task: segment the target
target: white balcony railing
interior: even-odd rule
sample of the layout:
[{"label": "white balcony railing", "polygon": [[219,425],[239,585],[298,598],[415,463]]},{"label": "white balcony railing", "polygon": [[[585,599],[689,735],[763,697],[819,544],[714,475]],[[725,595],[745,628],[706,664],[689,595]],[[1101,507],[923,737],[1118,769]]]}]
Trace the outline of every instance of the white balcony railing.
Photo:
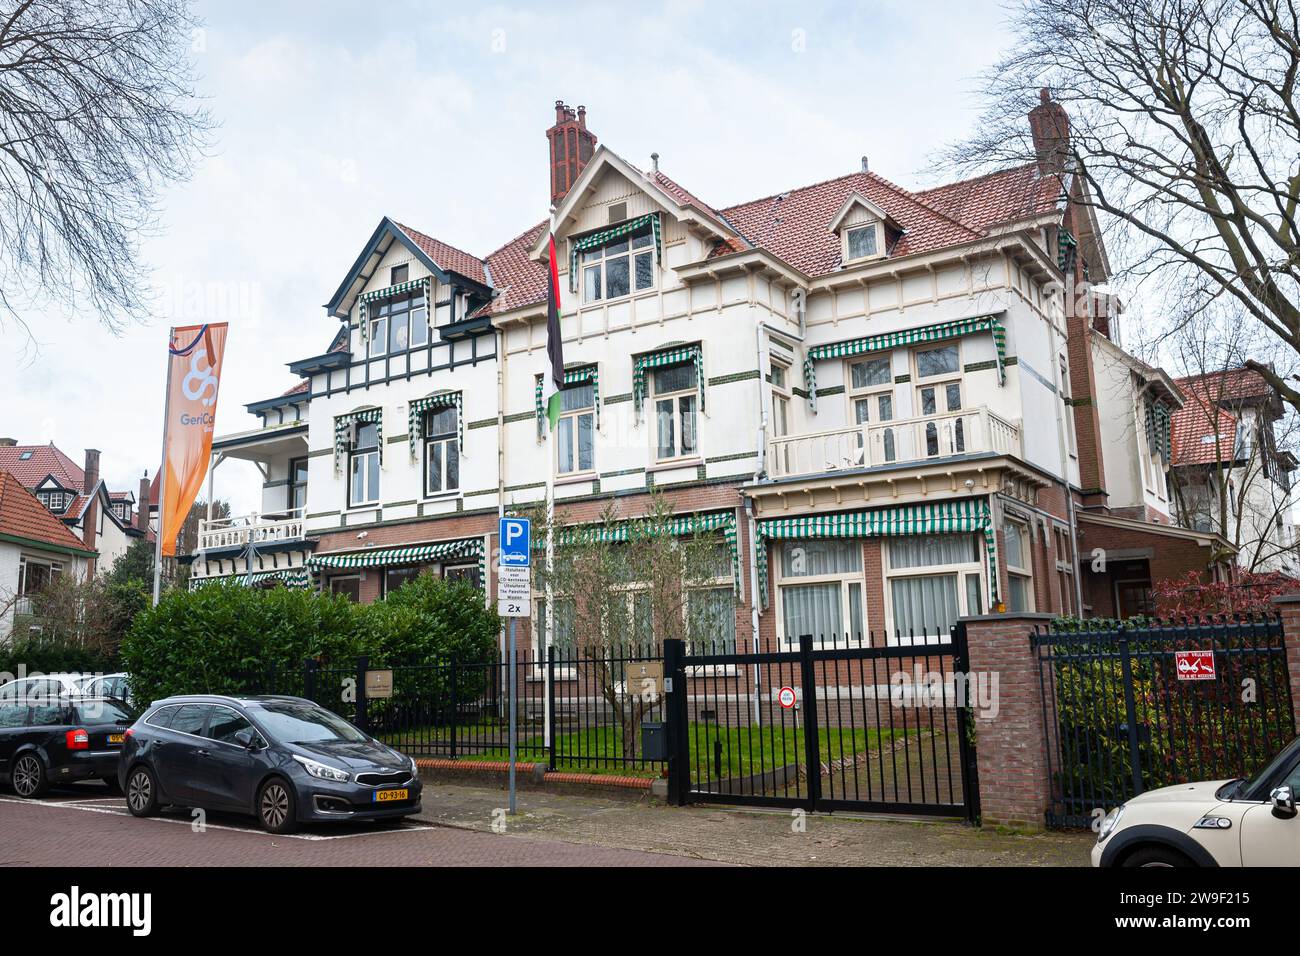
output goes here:
[{"label": "white balcony railing", "polygon": [[228,518],[201,519],[197,547],[202,551],[233,547],[245,547],[251,541],[256,544],[303,539],[305,532],[303,509],[295,509],[286,511],[262,515],[254,514]]},{"label": "white balcony railing", "polygon": [[767,468],[769,477],[775,479],[878,467],[899,463],[924,461],[957,455],[990,452],[1019,455],[1021,450],[1019,425],[1007,421],[982,407],[939,415],[877,423],[866,423],[831,430],[772,438],[768,444]]}]

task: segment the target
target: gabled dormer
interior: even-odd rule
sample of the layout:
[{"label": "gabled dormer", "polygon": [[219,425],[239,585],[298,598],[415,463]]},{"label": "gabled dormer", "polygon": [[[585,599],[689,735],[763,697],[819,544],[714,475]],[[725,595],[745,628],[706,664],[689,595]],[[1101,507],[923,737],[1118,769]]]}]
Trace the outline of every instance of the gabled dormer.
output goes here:
[{"label": "gabled dormer", "polygon": [[830,224],[829,229],[839,235],[841,246],[841,262],[846,266],[884,258],[891,243],[901,232],[899,225],[891,220],[886,210],[860,193],[856,192],[850,194]]}]

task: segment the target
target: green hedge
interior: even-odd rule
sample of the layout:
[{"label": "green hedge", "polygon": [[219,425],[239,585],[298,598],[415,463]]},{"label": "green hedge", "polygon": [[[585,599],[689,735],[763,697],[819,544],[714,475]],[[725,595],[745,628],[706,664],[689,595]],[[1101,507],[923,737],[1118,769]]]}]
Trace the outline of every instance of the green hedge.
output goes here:
[{"label": "green hedge", "polygon": [[37,673],[71,673],[82,674],[113,673],[119,669],[117,659],[111,654],[84,646],[70,640],[33,637],[18,640],[12,643],[0,643],[0,675],[11,675],[1,681],[16,678],[20,673],[27,675]]},{"label": "green hedge", "polygon": [[[301,693],[301,663],[306,658],[316,658],[324,668],[353,668],[357,655],[368,654],[372,667],[487,660],[495,654],[498,619],[494,610],[484,607],[483,593],[469,585],[423,575],[374,605],[354,605],[345,596],[282,588],[253,589],[234,582],[218,582],[190,591],[177,591],[166,595],[157,607],[143,611],[136,618],[121,647],[122,666],[131,676],[133,692],[144,702],[179,693],[229,693],[270,690]],[[285,682],[268,688],[267,674],[281,674]]]}]

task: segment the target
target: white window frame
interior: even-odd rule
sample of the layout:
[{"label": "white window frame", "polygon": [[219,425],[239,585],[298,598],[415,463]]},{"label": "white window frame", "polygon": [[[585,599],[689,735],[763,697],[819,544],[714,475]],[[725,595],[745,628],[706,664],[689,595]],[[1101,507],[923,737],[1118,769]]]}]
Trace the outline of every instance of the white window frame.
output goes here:
[{"label": "white window frame", "polygon": [[[422,464],[421,485],[424,499],[460,496],[461,491],[461,461],[459,443],[459,430],[463,424],[459,421],[460,409],[453,405],[446,405],[427,410],[420,416],[421,437],[424,456]],[[441,432],[434,436],[429,436],[429,423],[434,415],[449,410],[458,418],[453,429],[447,432]],[[429,470],[433,446],[444,445],[440,473],[441,489],[435,491],[430,489]],[[449,456],[446,449],[448,445],[454,446],[458,464],[456,486],[448,487],[448,468]]]},{"label": "white window frame", "polygon": [[[884,237],[881,220],[872,220],[846,225],[842,230],[842,261],[846,263],[867,262],[884,256]],[[874,230],[874,251],[858,256],[852,255],[852,249],[851,234],[868,229]]]},{"label": "white window frame", "polygon": [[1078,459],[1078,451],[1074,407],[1070,400],[1072,396],[1067,355],[1063,353],[1058,356],[1058,364],[1060,379],[1060,392],[1062,401],[1064,405],[1064,415],[1068,454],[1071,458]]},{"label": "white window frame", "polygon": [[1070,545],[1070,536],[1068,527],[1060,525],[1053,525],[1053,539],[1055,551],[1055,563],[1058,585],[1061,590],[1061,611],[1064,616],[1078,616],[1078,610],[1075,606],[1074,563]]},{"label": "white window frame", "polygon": [[[772,357],[770,361],[770,371],[771,409],[772,421],[771,436],[775,438],[787,437],[790,432],[790,420],[793,393],[790,381],[790,364]],[[778,377],[782,381],[778,385]],[[778,429],[778,421],[782,426]]]},{"label": "white window frame", "polygon": [[[849,646],[867,646],[871,643],[866,582],[866,559],[862,552],[864,539],[840,539],[841,542],[856,546],[859,551],[860,570],[817,575],[783,575],[782,549],[787,544],[800,544],[800,540],[782,540],[778,542],[774,559],[771,563],[774,581],[777,639],[779,646],[797,649],[800,636],[785,634],[784,587],[840,583],[840,600],[841,622],[845,627]],[[853,617],[850,604],[851,584],[860,584],[862,634],[854,635],[851,630]],[[818,635],[814,635],[813,648],[833,647],[838,645],[818,640]]]},{"label": "white window frame", "polygon": [[[960,412],[969,411],[964,369],[964,357],[961,338],[953,338],[948,340],[920,345],[909,350],[909,364],[913,385],[914,417],[920,419],[945,417]],[[921,447],[912,450],[919,460],[939,459],[949,455],[962,454],[969,448],[970,436],[966,434],[963,422],[960,435],[954,434],[952,449],[944,449],[944,438],[936,426],[936,454],[929,455],[928,434],[929,425],[923,427],[917,434]],[[956,353],[956,370],[929,376],[921,376],[919,357],[921,353],[953,348]],[[936,391],[935,412],[927,416],[924,410],[922,392],[931,388]],[[954,384],[958,385],[961,407],[957,410],[948,409],[947,387]],[[938,411],[938,396],[941,392],[944,396],[945,411]]]},{"label": "white window frame", "polygon": [[335,585],[339,582],[350,581],[355,581],[357,585],[357,594],[356,603],[361,603],[361,592],[362,576],[359,572],[354,574],[334,575],[329,577],[327,585],[331,595],[336,595],[342,593],[336,589]]},{"label": "white window frame", "polygon": [[[1003,519],[1002,529],[1008,582],[1006,598],[1010,598],[1012,578],[1022,580],[1024,583],[1027,607],[1016,609],[1016,613],[1033,613],[1036,609],[1036,598],[1034,590],[1033,559],[1033,534],[1032,525],[1019,518],[1005,515]],[[1027,560],[1027,565],[1011,565],[1010,550],[1005,544],[1007,536],[1012,531],[1018,536],[1022,557]],[[1007,605],[1010,611],[1010,605],[1008,600]]]},{"label": "white window frame", "polygon": [[[694,366],[689,363],[648,370],[650,382],[650,403],[653,410],[653,420],[650,435],[655,463],[659,465],[695,461],[701,458],[700,395],[696,382]],[[674,431],[674,455],[661,458],[659,442],[659,404],[665,401],[671,402]],[[657,390],[657,373],[680,367],[690,369],[692,374],[690,387],[660,394]],[[682,425],[681,400],[684,396],[694,399],[694,432],[695,447],[689,452],[681,451],[683,431]]]},{"label": "white window frame", "polygon": [[[571,479],[593,475],[596,471],[596,438],[594,380],[587,380],[565,388],[561,392],[561,400],[563,404],[563,394],[571,390],[591,388],[593,392],[591,404],[561,412],[557,423],[553,462],[556,476]],[[580,420],[583,416],[591,419],[592,447],[590,468],[580,468]],[[564,470],[560,460],[561,444],[559,433],[567,421],[572,432],[571,448],[573,459],[571,469]]]},{"label": "white window frame", "polygon": [[[658,285],[658,269],[655,259],[653,227],[647,225],[643,233],[625,235],[596,248],[581,250],[578,254],[578,278],[581,304],[587,306],[620,301],[639,295],[655,291]],[[618,259],[626,259],[628,266],[628,292],[613,297],[608,294],[607,264]],[[650,256],[651,270],[650,285],[637,288],[636,261],[639,256],[646,253]],[[599,275],[599,294],[594,297],[588,297],[588,269],[595,269]],[[608,254],[609,247],[623,244],[627,243],[628,249]],[[648,243],[633,247],[633,240],[648,239]]]},{"label": "white window frame", "polygon": [[[427,347],[429,343],[429,324],[428,311],[432,304],[426,300],[422,306],[414,307],[410,305],[415,299],[426,299],[423,291],[413,291],[407,294],[378,302],[367,308],[367,320],[369,324],[368,358],[375,358],[387,355],[402,355],[414,349]],[[395,315],[401,315],[406,327],[406,346],[399,348],[391,348],[392,320]],[[422,341],[416,342],[414,329],[421,328]],[[394,314],[393,303],[401,303],[403,307]],[[382,324],[384,328],[383,336],[378,335],[378,327]]]},{"label": "white window frame", "polygon": [[[896,538],[883,541],[882,567],[884,574],[884,597],[886,621],[886,641],[888,646],[899,646],[909,641],[908,636],[898,633],[893,605],[892,580],[927,577],[956,576],[959,616],[972,614],[968,599],[968,578],[973,575],[979,578],[980,611],[987,613],[986,603],[988,593],[987,570],[982,555],[983,544],[977,540],[972,543],[972,551],[975,556],[971,561],[949,564],[894,568],[891,547]],[[939,635],[942,643],[950,643],[950,635]],[[959,532],[959,536],[975,537],[975,533]]]},{"label": "white window frame", "polygon": [[[354,486],[354,462],[360,459],[367,459],[373,456],[376,460],[376,472],[382,471],[379,455],[380,450],[378,428],[374,422],[357,422],[354,426],[358,437],[364,427],[376,427],[376,445],[366,446],[358,451],[355,439],[349,443],[348,456],[347,491],[348,509],[366,509],[378,505],[380,498],[380,486],[382,482],[382,475],[377,473],[375,487],[371,488],[366,480],[367,490],[374,495],[361,501],[354,500],[353,490]],[[364,473],[369,474],[368,465]]]}]

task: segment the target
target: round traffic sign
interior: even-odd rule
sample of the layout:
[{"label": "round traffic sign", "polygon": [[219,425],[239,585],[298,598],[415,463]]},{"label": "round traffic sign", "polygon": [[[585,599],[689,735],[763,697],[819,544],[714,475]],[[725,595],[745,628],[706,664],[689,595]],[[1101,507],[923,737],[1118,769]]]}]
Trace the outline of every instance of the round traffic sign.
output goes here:
[{"label": "round traffic sign", "polygon": [[778,701],[781,707],[787,709],[794,707],[796,700],[795,690],[789,686],[782,686],[778,693]]}]

